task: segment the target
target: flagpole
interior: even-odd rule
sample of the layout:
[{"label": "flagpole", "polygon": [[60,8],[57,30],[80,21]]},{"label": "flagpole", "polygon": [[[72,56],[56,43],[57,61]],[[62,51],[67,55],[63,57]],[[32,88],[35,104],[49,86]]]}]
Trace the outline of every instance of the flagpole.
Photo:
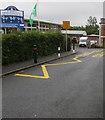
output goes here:
[{"label": "flagpole", "polygon": [[32,24],[31,26],[31,32],[32,30]]},{"label": "flagpole", "polygon": [[39,4],[38,0],[37,0],[37,4],[38,12],[37,11],[38,15],[38,29],[40,32],[40,26],[39,15]]}]

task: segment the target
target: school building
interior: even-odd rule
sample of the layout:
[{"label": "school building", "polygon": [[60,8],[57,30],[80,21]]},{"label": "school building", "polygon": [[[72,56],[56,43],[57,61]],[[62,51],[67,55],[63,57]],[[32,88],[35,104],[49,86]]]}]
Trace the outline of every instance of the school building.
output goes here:
[{"label": "school building", "polygon": [[31,24],[30,26],[29,19],[25,19],[24,22],[24,28],[2,28],[2,30],[0,30],[2,34],[3,33],[8,34],[9,33],[17,31],[22,31],[35,30],[39,30],[43,32],[48,31],[56,31],[61,32],[61,24],[54,22],[43,20],[36,20],[38,19],[34,20],[32,27]]}]

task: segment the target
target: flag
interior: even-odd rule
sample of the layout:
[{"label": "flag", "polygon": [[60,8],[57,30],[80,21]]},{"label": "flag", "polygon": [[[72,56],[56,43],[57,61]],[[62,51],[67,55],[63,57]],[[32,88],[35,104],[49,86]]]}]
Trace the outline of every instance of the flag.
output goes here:
[{"label": "flag", "polygon": [[31,26],[33,23],[33,18],[37,16],[37,2],[34,7],[32,13],[31,11],[30,19],[29,20]]}]

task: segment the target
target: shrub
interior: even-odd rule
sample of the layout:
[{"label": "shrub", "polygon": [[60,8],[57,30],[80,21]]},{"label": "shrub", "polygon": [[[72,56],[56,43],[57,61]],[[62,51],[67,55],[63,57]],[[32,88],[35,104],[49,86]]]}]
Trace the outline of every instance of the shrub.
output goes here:
[{"label": "shrub", "polygon": [[3,64],[7,64],[16,62],[23,61],[33,58],[33,45],[37,45],[37,48],[38,56],[43,56],[55,53],[56,51],[57,53],[57,47],[59,46],[61,47],[61,51],[64,51],[65,47],[64,46],[64,38],[62,34],[57,32],[47,32],[43,33],[38,31],[27,31],[29,32],[25,32],[18,34],[20,33],[16,34],[14,33],[10,34],[2,35],[2,62]]}]

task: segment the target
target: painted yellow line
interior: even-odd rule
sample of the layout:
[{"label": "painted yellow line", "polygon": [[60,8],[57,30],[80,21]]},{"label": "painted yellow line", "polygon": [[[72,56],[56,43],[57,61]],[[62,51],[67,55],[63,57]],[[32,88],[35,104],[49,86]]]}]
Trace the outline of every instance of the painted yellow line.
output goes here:
[{"label": "painted yellow line", "polygon": [[78,58],[72,58],[77,61],[72,62],[62,63],[55,64],[51,64],[41,65],[44,76],[37,76],[31,75],[19,74],[15,74],[15,76],[17,76],[30,77],[41,78],[48,79],[49,77],[48,70],[47,72],[46,66],[50,66],[54,65],[52,66],[57,65],[63,65],[73,63],[81,62],[83,61],[76,59]]},{"label": "painted yellow line", "polygon": [[30,77],[41,78],[45,78],[47,77],[41,76],[37,76],[31,75],[19,74],[15,74],[15,76],[19,76],[26,77]]},{"label": "painted yellow line", "polygon": [[40,78],[47,79],[49,78],[48,70],[47,72],[46,66],[50,66],[59,65],[64,65],[74,63],[83,62],[77,58],[83,57],[86,56],[87,56],[96,52],[100,52],[103,50],[98,50],[94,51],[86,53],[79,55],[78,55],[74,58],[72,59],[76,61],[71,62],[61,63],[53,64],[49,64],[41,65],[42,70],[43,72],[43,76],[37,76],[31,75],[19,74],[15,74],[15,76],[19,76],[28,77]]},{"label": "painted yellow line", "polygon": [[82,61],[76,58],[72,58],[78,62],[82,62]]},{"label": "painted yellow line", "polygon": [[96,54],[91,57],[101,57],[105,55],[105,50],[104,52],[105,49],[99,51],[102,52],[97,54]]},{"label": "painted yellow line", "polygon": [[49,75],[47,70],[45,66],[46,65],[41,65],[43,73],[45,78],[49,78]]},{"label": "painted yellow line", "polygon": [[75,61],[73,62],[62,63],[52,64],[46,64],[46,66],[50,66],[59,65],[63,65],[73,63],[77,63]]},{"label": "painted yellow line", "polygon": [[37,76],[31,75],[19,74],[15,74],[15,76],[18,76],[29,77],[42,78],[48,79],[49,77],[48,73],[46,69],[45,65],[40,66],[42,67],[42,69],[44,76]]},{"label": "painted yellow line", "polygon": [[103,50],[97,50],[95,51],[89,52],[82,54],[76,56],[75,58],[78,58],[87,56],[92,54],[96,52],[101,52]]},{"label": "painted yellow line", "polygon": [[101,53],[93,55],[92,57],[101,57],[105,55],[105,53],[101,52]]},{"label": "painted yellow line", "polygon": [[50,66],[59,65],[63,65],[73,63],[82,62],[82,61],[76,58],[74,58],[72,59],[76,61],[70,62],[63,63],[51,64],[47,64],[44,66]]}]

